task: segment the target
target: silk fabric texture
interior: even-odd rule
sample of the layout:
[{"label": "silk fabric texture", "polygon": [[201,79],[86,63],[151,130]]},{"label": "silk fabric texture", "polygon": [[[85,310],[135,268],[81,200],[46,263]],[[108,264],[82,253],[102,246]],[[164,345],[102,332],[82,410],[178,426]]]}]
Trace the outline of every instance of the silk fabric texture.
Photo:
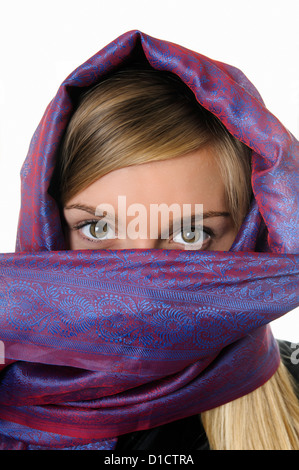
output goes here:
[{"label": "silk fabric texture", "polygon": [[[6,350],[0,378],[0,449],[113,449],[119,435],[156,426],[199,413],[236,399],[258,388],[274,374],[280,362],[279,350],[268,323],[298,306],[298,142],[267,109],[257,91],[240,70],[166,41],[159,40],[138,31],[131,31],[119,37],[80,66],[64,81],[48,107],[32,139],[27,157],[21,171],[22,195],[15,253],[0,254],[0,337]],[[99,82],[102,77],[137,58],[148,61],[152,68],[174,72],[192,89],[199,103],[217,116],[232,134],[252,149],[252,182],[254,197],[248,214],[230,250],[226,252],[159,250],[66,250],[57,205],[48,190],[61,140],[80,93]]]}]

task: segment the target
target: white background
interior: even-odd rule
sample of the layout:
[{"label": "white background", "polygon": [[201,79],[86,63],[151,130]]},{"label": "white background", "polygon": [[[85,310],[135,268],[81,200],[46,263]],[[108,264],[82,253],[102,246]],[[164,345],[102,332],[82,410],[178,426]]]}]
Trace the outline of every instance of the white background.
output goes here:
[{"label": "white background", "polygon": [[[60,84],[70,72],[111,41],[126,31],[137,29],[155,37],[177,43],[215,59],[234,65],[241,69],[259,90],[267,106],[298,139],[299,135],[299,0],[149,0],[50,0],[0,0],[0,215],[1,219],[0,242],[0,252],[13,252],[14,247],[20,199],[19,186],[19,171],[27,152],[31,137],[47,105],[55,94]],[[295,342],[299,342],[299,308],[272,323],[274,336]]]}]

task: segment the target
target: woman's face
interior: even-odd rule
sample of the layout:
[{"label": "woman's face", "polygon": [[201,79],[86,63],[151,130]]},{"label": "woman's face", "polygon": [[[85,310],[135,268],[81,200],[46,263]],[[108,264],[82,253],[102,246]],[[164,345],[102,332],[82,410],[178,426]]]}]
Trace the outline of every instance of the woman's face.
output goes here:
[{"label": "woman's face", "polygon": [[[201,149],[179,157],[164,161],[146,163],[116,170],[101,178],[69,200],[63,210],[67,226],[68,248],[73,250],[92,249],[171,249],[227,251],[231,246],[237,233],[227,206],[225,195],[225,187],[211,149]],[[189,227],[183,224],[182,217],[192,223]]]}]

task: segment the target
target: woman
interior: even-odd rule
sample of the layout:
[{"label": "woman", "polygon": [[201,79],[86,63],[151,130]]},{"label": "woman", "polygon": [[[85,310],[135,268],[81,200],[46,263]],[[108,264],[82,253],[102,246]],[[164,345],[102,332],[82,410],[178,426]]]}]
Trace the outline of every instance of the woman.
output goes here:
[{"label": "woman", "polygon": [[[57,448],[136,449],[186,451],[198,449],[299,449],[299,407],[293,378],[299,377],[291,366],[289,344],[281,343],[284,364],[268,323],[298,305],[298,243],[295,223],[298,169],[297,142],[266,109],[255,89],[239,71],[177,46],[134,31],[121,36],[70,75],[47,110],[35,135],[23,171],[23,204],[20,215],[16,255],[1,257],[1,268],[7,280],[1,287],[6,363],[1,375],[0,417],[3,448]],[[166,218],[151,217],[151,209],[162,203],[169,210],[175,203],[177,211],[168,210]],[[185,218],[183,209],[189,204],[190,211]]]}]

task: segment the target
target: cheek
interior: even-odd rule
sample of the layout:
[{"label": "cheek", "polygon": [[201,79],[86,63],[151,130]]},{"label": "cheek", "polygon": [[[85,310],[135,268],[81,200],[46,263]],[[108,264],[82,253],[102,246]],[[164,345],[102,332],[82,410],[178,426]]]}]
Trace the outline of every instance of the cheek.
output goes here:
[{"label": "cheek", "polygon": [[231,247],[235,239],[238,232],[238,230],[234,228],[232,229],[222,236],[220,240],[216,241],[213,247],[213,251],[228,251]]},{"label": "cheek", "polygon": [[66,249],[71,250],[79,249],[78,246],[78,242],[77,237],[76,237],[74,232],[71,231],[68,227],[64,227],[63,233],[64,231],[64,236],[66,247]]}]

